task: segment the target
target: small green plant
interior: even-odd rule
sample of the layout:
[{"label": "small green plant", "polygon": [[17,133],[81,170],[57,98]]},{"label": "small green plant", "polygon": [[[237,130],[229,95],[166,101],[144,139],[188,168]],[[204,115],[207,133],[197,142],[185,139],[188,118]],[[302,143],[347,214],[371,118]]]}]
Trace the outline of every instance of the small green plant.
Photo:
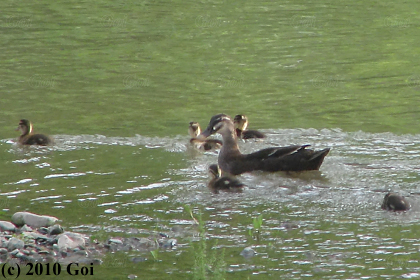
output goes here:
[{"label": "small green plant", "polygon": [[224,249],[219,253],[217,249],[217,240],[211,248],[211,252],[212,253],[208,254],[208,247],[207,240],[205,234],[204,224],[201,213],[198,214],[198,219],[195,219],[191,210],[190,206],[185,206],[184,208],[198,225],[199,237],[199,241],[194,244],[191,241],[191,247],[193,251],[194,258],[193,277],[194,280],[205,280],[209,279],[220,280],[225,280],[226,265],[224,259]]},{"label": "small green plant", "polygon": [[248,233],[250,237],[254,239],[254,238],[258,240],[259,242],[260,238],[261,229],[263,222],[263,216],[261,213],[258,217],[254,217],[253,220],[253,228],[248,230],[250,231]]},{"label": "small green plant", "polygon": [[154,249],[156,250],[150,251],[150,252],[153,257],[155,261],[156,261],[160,260],[158,259],[158,255],[159,249]]},{"label": "small green plant", "polygon": [[190,206],[188,205],[184,205],[184,210],[188,213],[189,213],[191,217],[194,221],[196,224],[200,224],[199,223],[195,217],[194,216]]}]

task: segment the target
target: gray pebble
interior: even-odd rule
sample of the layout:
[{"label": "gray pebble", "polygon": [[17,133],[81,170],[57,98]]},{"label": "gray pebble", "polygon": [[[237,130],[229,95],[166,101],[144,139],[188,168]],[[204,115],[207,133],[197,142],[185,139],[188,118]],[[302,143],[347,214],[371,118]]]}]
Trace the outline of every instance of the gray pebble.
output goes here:
[{"label": "gray pebble", "polygon": [[29,226],[27,225],[23,225],[20,229],[21,232],[29,232],[34,230]]},{"label": "gray pebble", "polygon": [[142,257],[135,257],[131,258],[131,261],[135,263],[143,262],[147,260],[146,258]]},{"label": "gray pebble", "polygon": [[167,239],[169,240],[165,240],[162,245],[162,247],[166,249],[170,249],[177,245],[177,240],[175,239]]},{"label": "gray pebble", "polygon": [[48,228],[49,234],[52,235],[56,235],[60,234],[64,232],[63,228],[60,225],[56,224],[58,225],[54,225]]},{"label": "gray pebble", "polygon": [[86,251],[84,250],[79,250],[75,252],[77,255],[86,256],[87,258],[88,255]]},{"label": "gray pebble", "polygon": [[14,256],[15,256],[20,253],[19,249],[16,249],[10,252],[10,254]]},{"label": "gray pebble", "polygon": [[13,223],[6,221],[0,221],[0,231],[10,231],[14,232],[16,231],[16,227]]},{"label": "gray pebble", "polygon": [[247,248],[244,248],[242,252],[239,254],[245,258],[250,258],[256,255],[256,251],[254,250],[250,247],[245,247]]},{"label": "gray pebble", "polygon": [[24,241],[21,240],[17,238],[13,237],[9,240],[9,241],[7,245],[8,250],[11,251],[15,249],[20,249],[24,247]]},{"label": "gray pebble", "polygon": [[123,242],[119,239],[112,238],[108,240],[108,243],[123,244]]}]

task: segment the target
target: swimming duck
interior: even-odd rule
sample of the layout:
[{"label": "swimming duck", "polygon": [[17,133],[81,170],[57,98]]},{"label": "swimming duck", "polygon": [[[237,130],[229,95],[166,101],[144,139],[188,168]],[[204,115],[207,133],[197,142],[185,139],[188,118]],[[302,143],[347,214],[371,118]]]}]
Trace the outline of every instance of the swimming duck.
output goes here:
[{"label": "swimming duck", "polygon": [[222,171],[234,175],[238,175],[246,172],[250,172],[255,170],[259,170],[271,172],[282,171],[295,171],[318,170],[320,167],[325,157],[329,153],[330,148],[317,151],[306,149],[309,145],[295,145],[284,147],[276,147],[268,148],[249,154],[242,154],[239,149],[237,142],[237,138],[232,120],[228,115],[223,114],[219,114],[212,117],[206,130],[201,133],[198,138],[205,138],[212,134],[217,133],[221,134],[223,138],[223,144],[218,157],[218,164]]},{"label": "swimming duck", "polygon": [[189,124],[189,128],[188,130],[191,137],[192,137],[189,142],[199,149],[207,151],[209,150],[216,149],[220,149],[222,145],[222,141],[215,139],[198,139],[197,136],[201,134],[201,130],[200,126],[198,122],[190,122]]},{"label": "swimming duck", "polygon": [[31,122],[26,119],[21,119],[18,126],[16,130],[20,130],[22,134],[19,136],[18,141],[20,144],[27,145],[41,145],[43,146],[48,145],[53,143],[52,139],[49,137],[43,134],[32,134],[32,131],[33,127]]},{"label": "swimming duck", "polygon": [[382,209],[385,210],[401,211],[408,210],[410,209],[410,205],[408,201],[402,196],[398,195],[399,194],[389,192],[389,193],[385,195],[383,202],[381,206]]},{"label": "swimming duck", "polygon": [[248,125],[248,118],[244,115],[236,115],[234,118],[234,124],[236,133],[238,138],[246,139],[255,138],[266,138],[265,134],[262,133],[256,130],[246,130],[246,129]]},{"label": "swimming duck", "polygon": [[211,179],[209,183],[208,184],[209,189],[214,193],[219,193],[219,191],[236,192],[240,192],[244,189],[243,188],[245,185],[238,180],[234,178],[226,176],[222,177],[221,178],[221,173],[219,168],[217,164],[213,164],[209,166],[209,171]]}]

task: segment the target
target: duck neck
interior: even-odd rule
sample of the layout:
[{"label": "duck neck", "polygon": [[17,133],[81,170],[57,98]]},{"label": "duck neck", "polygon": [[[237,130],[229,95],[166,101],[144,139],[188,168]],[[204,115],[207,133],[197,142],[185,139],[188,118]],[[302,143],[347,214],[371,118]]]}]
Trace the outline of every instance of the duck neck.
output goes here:
[{"label": "duck neck", "polygon": [[237,143],[237,138],[236,131],[232,128],[227,128],[218,132],[222,135],[223,141],[223,143],[221,151],[222,154],[225,151],[229,151],[230,153],[235,152],[237,151],[239,154],[239,147]]},{"label": "duck neck", "polygon": [[24,127],[21,127],[21,137],[22,137],[26,136],[30,134],[32,130],[32,129],[31,125],[30,127],[26,126],[22,126]]}]

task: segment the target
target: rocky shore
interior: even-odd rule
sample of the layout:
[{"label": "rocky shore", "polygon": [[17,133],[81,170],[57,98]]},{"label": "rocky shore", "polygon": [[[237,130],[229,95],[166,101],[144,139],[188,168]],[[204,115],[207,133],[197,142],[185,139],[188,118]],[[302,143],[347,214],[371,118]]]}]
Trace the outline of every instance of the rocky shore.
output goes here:
[{"label": "rocky shore", "polygon": [[[92,240],[91,236],[73,232],[66,232],[60,225],[55,223],[59,220],[55,217],[38,215],[28,212],[17,212],[12,216],[11,221],[0,221],[0,259],[1,263],[19,264],[36,263],[58,263],[66,265],[72,263],[91,265],[92,264],[97,265],[102,263],[102,259],[107,252],[126,251],[152,251],[161,248],[169,249],[176,245],[177,240],[169,238],[166,234],[160,233],[155,236],[147,238],[131,237],[112,237],[103,242],[96,240]],[[132,262],[137,262],[137,259],[133,259]]]}]

